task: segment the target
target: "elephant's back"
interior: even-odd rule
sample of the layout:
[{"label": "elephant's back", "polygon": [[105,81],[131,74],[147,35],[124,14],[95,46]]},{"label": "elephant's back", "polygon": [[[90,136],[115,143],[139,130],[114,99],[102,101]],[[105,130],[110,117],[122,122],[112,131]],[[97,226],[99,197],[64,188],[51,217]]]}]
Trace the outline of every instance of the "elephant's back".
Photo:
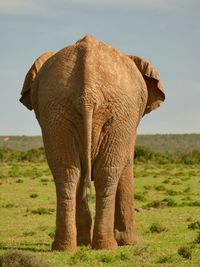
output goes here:
[{"label": "elephant's back", "polygon": [[94,119],[100,113],[104,114],[104,110],[112,110],[112,113],[119,117],[119,111],[120,109],[123,117],[130,111],[130,107],[136,107],[140,98],[140,89],[145,85],[137,68],[128,57],[110,46],[98,41],[91,36],[87,36],[75,44],[64,48],[58,52],[53,56],[44,64],[36,78],[40,82],[37,91],[38,105],[41,111],[48,110],[43,113],[45,117],[46,112],[57,110],[57,113],[63,113],[69,117],[77,115],[81,118],[83,115],[83,105],[93,108]]}]

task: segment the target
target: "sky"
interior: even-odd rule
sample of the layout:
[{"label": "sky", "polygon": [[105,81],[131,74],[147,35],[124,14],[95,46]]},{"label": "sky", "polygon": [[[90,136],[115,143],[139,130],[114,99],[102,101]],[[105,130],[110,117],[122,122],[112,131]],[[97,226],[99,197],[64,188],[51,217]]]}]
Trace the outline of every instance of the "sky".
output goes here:
[{"label": "sky", "polygon": [[18,100],[26,73],[36,58],[45,51],[58,51],[64,47],[72,44],[87,34],[91,34],[100,40],[113,46],[125,54],[133,54],[148,59],[158,71],[165,88],[166,100],[159,109],[150,113],[143,118],[138,129],[138,134],[165,134],[188,133],[200,133],[200,52],[200,0],[194,0],[63,0],[0,0],[0,88],[1,92],[0,103],[0,135],[42,135],[34,114],[23,106]]}]

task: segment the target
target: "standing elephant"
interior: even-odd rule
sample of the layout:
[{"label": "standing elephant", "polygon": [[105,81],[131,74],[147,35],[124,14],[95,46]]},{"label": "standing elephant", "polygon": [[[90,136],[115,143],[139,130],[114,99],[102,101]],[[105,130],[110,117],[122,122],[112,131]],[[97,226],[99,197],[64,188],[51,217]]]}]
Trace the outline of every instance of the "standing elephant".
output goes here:
[{"label": "standing elephant", "polygon": [[[134,217],[132,182],[133,178],[133,158],[137,127],[142,117],[147,113],[160,106],[165,97],[158,73],[150,63],[137,56],[127,56],[112,47],[97,40],[91,36],[86,36],[74,44],[66,47],[56,53],[48,52],[40,56],[34,63],[25,78],[20,100],[27,108],[34,111],[41,128],[47,160],[55,181],[57,197],[56,231],[52,249],[59,250],[74,250],[77,246],[82,244],[86,245],[91,244],[94,249],[114,249],[119,245],[134,244],[136,240]],[[91,217],[86,196],[86,188],[90,186],[91,180],[94,181],[96,196],[96,212],[93,233],[91,238]]]}]

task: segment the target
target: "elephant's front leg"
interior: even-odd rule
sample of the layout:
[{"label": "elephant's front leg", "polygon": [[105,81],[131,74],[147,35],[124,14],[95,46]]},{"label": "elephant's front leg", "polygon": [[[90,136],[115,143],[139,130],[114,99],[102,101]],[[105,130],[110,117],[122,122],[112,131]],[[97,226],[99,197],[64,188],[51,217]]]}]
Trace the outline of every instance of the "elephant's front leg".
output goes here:
[{"label": "elephant's front leg", "polygon": [[54,242],[53,241],[52,248],[54,250],[72,250],[76,249],[77,245],[76,236],[77,235],[76,230],[76,211],[75,213],[76,207],[76,179],[73,180],[73,176],[72,174],[72,179],[66,179],[66,181],[62,182],[56,182],[57,203],[56,226],[56,230]]},{"label": "elephant's front leg", "polygon": [[116,197],[115,210],[115,237],[118,244],[119,245],[132,245],[136,243],[137,239],[135,231],[134,213],[133,198],[133,165],[131,160],[124,169],[120,177],[117,189]]},{"label": "elephant's front leg", "polygon": [[96,212],[94,229],[93,234],[92,247],[95,249],[114,249],[117,247],[117,243],[114,237],[114,219],[115,201],[118,178],[117,172],[117,168],[113,167],[108,167],[98,171],[95,176],[94,182],[95,186],[96,194]]}]

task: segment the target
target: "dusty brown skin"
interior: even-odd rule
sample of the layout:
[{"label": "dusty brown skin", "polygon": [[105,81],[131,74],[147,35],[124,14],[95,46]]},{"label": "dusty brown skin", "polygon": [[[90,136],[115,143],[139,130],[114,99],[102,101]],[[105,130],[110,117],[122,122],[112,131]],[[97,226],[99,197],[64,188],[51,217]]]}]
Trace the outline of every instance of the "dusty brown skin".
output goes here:
[{"label": "dusty brown skin", "polygon": [[[75,44],[64,48],[57,53],[48,52],[42,55],[36,60],[27,74],[22,91],[22,96],[20,100],[30,110],[34,109],[36,116],[41,127],[46,154],[49,166],[53,175],[56,187],[57,199],[56,232],[52,248],[56,250],[74,250],[80,244],[86,245],[91,244],[94,249],[114,249],[118,245],[136,244],[136,237],[134,221],[134,211],[132,186],[133,174],[133,158],[137,127],[143,115],[158,107],[165,97],[158,74],[151,64],[143,59],[135,56],[126,56],[115,49],[97,40],[91,36],[86,36]],[[93,235],[91,233],[91,217],[86,196],[86,189],[92,179],[94,183],[96,192],[96,212]]]}]

